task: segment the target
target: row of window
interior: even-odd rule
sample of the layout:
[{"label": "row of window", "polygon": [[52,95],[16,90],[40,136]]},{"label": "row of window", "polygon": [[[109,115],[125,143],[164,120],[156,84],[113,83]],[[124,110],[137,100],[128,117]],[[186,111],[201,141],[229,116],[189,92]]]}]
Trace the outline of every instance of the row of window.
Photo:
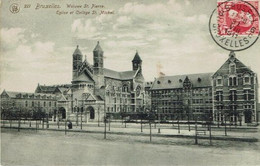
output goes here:
[{"label": "row of window", "polygon": [[[232,104],[234,105],[230,105],[226,108],[232,111],[234,111],[238,109],[238,105]],[[247,109],[254,109],[254,105],[248,104],[246,104],[242,106],[244,107],[242,108]],[[216,108],[218,110],[224,110],[224,106],[222,105],[217,105]]]},{"label": "row of window", "polygon": [[[235,76],[230,76],[228,79],[228,86],[237,86],[239,85],[238,80],[239,79]],[[250,77],[251,76],[247,75],[243,77],[243,85],[249,85],[251,84]],[[223,77],[219,76],[218,75],[216,82],[216,86],[223,86]]]},{"label": "row of window", "polygon": [[[153,94],[158,94],[163,96],[172,95],[184,94],[186,91],[183,89],[177,89],[173,90],[157,90],[150,92]],[[211,90],[207,89],[203,88],[205,89],[199,88],[201,89],[192,89],[191,91],[193,95],[197,95],[195,94],[201,95],[205,93],[206,94],[210,94],[211,92]]]},{"label": "row of window", "polygon": [[[250,90],[244,90],[244,100],[249,101],[249,100],[254,99],[254,94],[253,96],[250,92]],[[237,91],[235,90],[230,90],[229,100],[232,101],[237,101]],[[216,91],[216,101],[223,101],[223,91]]]},{"label": "row of window", "polygon": [[114,96],[121,97],[121,96],[124,97],[130,97],[130,94],[126,94],[128,95],[119,93],[111,92],[106,92],[106,96],[116,97]]},{"label": "row of window", "polygon": [[[37,101],[32,101],[31,104],[32,107],[38,106],[38,107],[42,106],[40,101],[36,102]],[[25,107],[28,107],[29,106],[29,102],[27,101],[25,101]],[[52,106],[52,102],[50,100],[48,103],[49,108],[50,107]],[[47,103],[45,100],[43,103],[43,107],[44,107],[48,106],[46,105]],[[54,103],[54,107],[56,107],[57,103],[55,101]]]}]

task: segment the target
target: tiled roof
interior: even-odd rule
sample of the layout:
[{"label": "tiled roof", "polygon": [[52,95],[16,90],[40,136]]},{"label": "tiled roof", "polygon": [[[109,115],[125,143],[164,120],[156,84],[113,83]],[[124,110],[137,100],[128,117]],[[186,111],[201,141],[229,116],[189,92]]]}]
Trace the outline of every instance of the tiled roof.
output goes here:
[{"label": "tiled roof", "polygon": [[37,92],[39,88],[40,89],[40,93],[53,93],[57,90],[60,90],[62,93],[67,90],[73,85],[69,84],[65,84],[51,85],[45,86],[47,85],[39,85],[38,83],[38,87],[36,89]]},{"label": "tiled roof", "polygon": [[154,81],[149,81],[151,82],[145,82],[145,87],[149,87],[148,88],[152,86],[153,82]]},{"label": "tiled roof", "polygon": [[104,68],[104,76],[106,77],[122,80],[126,80],[133,79],[136,73],[136,71],[129,71],[119,72],[112,70]]},{"label": "tiled roof", "polygon": [[30,96],[34,95],[35,96],[39,96],[39,94],[42,98],[42,96],[51,97],[56,97],[56,95],[52,94],[37,93],[33,93],[21,92],[7,91],[3,91],[7,93],[10,98],[17,98],[18,95],[22,95],[22,96],[26,95]]},{"label": "tiled roof", "polygon": [[40,85],[38,86],[42,92],[47,93],[53,93],[56,89],[58,87],[50,86]]},{"label": "tiled roof", "polygon": [[183,88],[183,81],[184,81],[186,77],[188,77],[192,84],[192,87],[197,88],[202,87],[206,87],[211,86],[211,76],[214,74],[212,73],[202,73],[198,74],[190,74],[184,75],[168,76],[160,77],[155,80],[151,89],[153,90],[158,89],[168,89]]},{"label": "tiled roof", "polygon": [[93,82],[93,80],[84,73],[81,74],[77,77],[74,79],[73,80],[73,81],[78,82]]}]

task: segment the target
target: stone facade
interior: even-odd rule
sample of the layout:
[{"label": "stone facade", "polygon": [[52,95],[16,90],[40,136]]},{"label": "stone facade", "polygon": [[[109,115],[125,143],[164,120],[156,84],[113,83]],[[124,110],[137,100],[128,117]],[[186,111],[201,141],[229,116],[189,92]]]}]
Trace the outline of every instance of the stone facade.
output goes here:
[{"label": "stone facade", "polygon": [[[1,95],[1,107],[5,112],[5,110],[18,111],[16,110],[28,111],[32,113],[38,110],[42,110],[42,111],[51,115],[58,109],[57,98],[57,96],[53,94],[33,93],[13,92],[4,90]],[[59,116],[62,118],[62,112]],[[63,115],[63,117],[65,113],[64,111]]]},{"label": "stone facade", "polygon": [[139,111],[143,108],[144,104],[144,79],[142,73],[142,61],[137,51],[132,62],[133,66],[133,69],[129,71],[119,72],[104,68],[104,59],[103,55],[104,53],[98,41],[96,46],[93,51],[93,65],[89,64],[86,59],[82,62],[82,54],[78,46],[73,54],[73,76],[72,85],[70,93],[71,94],[70,98],[72,102],[71,107],[72,107],[71,111],[66,111],[72,120],[78,113],[77,109],[80,108],[79,110],[83,110],[84,114],[89,115],[87,120],[97,120],[103,119],[105,113],[115,114],[121,112],[134,112]]}]

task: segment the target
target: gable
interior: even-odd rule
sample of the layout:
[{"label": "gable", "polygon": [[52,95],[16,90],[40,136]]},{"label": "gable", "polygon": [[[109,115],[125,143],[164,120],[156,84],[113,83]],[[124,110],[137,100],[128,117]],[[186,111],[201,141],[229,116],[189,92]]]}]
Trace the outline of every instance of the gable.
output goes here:
[{"label": "gable", "polygon": [[4,90],[1,95],[1,98],[9,98],[10,97],[6,92],[5,90]]},{"label": "gable", "polygon": [[79,82],[94,82],[92,78],[87,72],[84,72],[82,73],[77,77],[72,81]]},{"label": "gable", "polygon": [[233,59],[233,61],[230,57],[214,74],[213,77],[215,77],[219,75],[228,75],[229,73],[229,68],[231,63],[234,63],[236,67],[236,73],[242,74],[245,73],[253,73],[253,71],[249,68],[236,58]]}]

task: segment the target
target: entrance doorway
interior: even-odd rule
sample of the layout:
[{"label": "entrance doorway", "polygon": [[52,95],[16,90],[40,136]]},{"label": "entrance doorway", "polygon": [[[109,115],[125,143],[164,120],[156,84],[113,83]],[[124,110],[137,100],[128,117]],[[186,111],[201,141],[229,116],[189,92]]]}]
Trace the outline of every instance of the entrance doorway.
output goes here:
[{"label": "entrance doorway", "polygon": [[95,111],[93,107],[91,106],[90,105],[87,109],[87,112],[91,113],[90,114],[90,119],[95,119]]},{"label": "entrance doorway", "polygon": [[60,107],[62,108],[59,108],[59,117],[63,118],[61,119],[66,119],[66,111],[64,107]]}]

